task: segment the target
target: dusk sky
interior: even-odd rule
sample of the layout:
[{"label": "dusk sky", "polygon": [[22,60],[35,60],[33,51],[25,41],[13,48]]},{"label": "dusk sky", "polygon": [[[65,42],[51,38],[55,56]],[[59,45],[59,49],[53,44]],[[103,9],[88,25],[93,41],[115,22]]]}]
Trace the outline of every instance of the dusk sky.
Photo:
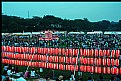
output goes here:
[{"label": "dusk sky", "polygon": [[2,2],[2,13],[6,15],[12,16],[16,16],[26,18],[28,18],[28,10],[29,12],[29,17],[32,18],[32,16],[36,16],[43,17],[45,15],[52,15],[56,17],[59,17],[63,19],[72,19],[70,20],[77,19],[81,19],[86,18],[90,21],[92,22],[97,21],[106,20],[118,22],[120,19],[121,21],[121,2]]}]

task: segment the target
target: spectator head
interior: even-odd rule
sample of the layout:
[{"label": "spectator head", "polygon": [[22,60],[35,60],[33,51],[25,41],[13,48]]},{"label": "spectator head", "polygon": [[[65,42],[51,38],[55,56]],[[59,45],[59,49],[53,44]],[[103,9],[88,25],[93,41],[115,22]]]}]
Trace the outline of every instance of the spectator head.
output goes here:
[{"label": "spectator head", "polygon": [[103,76],[101,75],[100,74],[99,79],[103,79]]},{"label": "spectator head", "polygon": [[32,68],[32,71],[34,71],[34,68]]},{"label": "spectator head", "polygon": [[20,77],[23,77],[23,73],[20,73]]},{"label": "spectator head", "polygon": [[92,77],[88,77],[88,81],[91,81],[92,79]]},{"label": "spectator head", "polygon": [[48,77],[46,77],[46,81],[50,81],[50,78]]},{"label": "spectator head", "polygon": [[61,80],[63,80],[63,76],[61,74],[58,79]]},{"label": "spectator head", "polygon": [[6,76],[6,80],[4,81],[9,81],[10,80],[9,76]]},{"label": "spectator head", "polygon": [[111,80],[114,80],[114,76],[111,76]]}]

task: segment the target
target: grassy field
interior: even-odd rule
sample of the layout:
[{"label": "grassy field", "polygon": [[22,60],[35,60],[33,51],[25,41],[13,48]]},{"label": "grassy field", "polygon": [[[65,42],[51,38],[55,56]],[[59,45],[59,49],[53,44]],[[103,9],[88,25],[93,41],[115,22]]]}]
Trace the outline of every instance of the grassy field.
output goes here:
[{"label": "grassy field", "polygon": [[[54,70],[54,76],[53,74],[53,70],[51,69],[43,69],[43,72],[39,73],[39,74],[41,78],[45,78],[46,76],[49,72],[50,70],[50,77],[51,79],[55,79],[58,78],[59,75],[63,75],[65,80],[67,80],[68,78],[68,81],[71,75],[71,71],[63,70]],[[82,77],[83,75],[83,80],[86,81],[87,81],[88,77],[92,75],[90,74],[92,73],[86,73],[88,72],[84,73],[83,71]],[[104,78],[106,81],[110,81],[109,80],[112,75],[110,74],[111,75],[107,74],[101,74]],[[25,72],[27,68],[28,67],[22,66],[18,66],[19,70],[19,72]],[[97,81],[97,79],[98,79],[100,74],[97,74],[95,73],[91,76],[93,76],[95,81]],[[75,75],[76,75],[75,78],[78,79],[79,77],[78,72],[76,72]],[[27,81],[33,81],[35,78],[34,79],[30,78],[26,78]],[[28,71],[29,70],[30,72],[33,67],[29,67]],[[36,71],[40,69],[41,68],[34,68],[35,70]],[[3,68],[3,63],[2,66]],[[15,76],[15,78],[16,78],[16,77]]]}]

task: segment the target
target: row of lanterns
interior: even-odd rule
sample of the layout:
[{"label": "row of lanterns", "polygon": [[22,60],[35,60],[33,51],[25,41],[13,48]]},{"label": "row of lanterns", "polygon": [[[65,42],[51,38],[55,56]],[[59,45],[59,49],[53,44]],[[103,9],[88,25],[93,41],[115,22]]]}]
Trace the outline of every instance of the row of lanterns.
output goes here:
[{"label": "row of lanterns", "polygon": [[74,68],[77,72],[79,68],[81,72],[86,72],[97,73],[112,74],[121,74],[121,66],[120,68],[114,67],[103,67],[95,66],[83,65],[77,66],[76,64],[76,66],[69,64],[65,65],[63,64],[53,63],[39,62],[34,62],[24,61],[16,60],[2,59],[2,63],[9,64],[13,64],[23,66],[28,66],[28,65],[32,67],[38,67],[45,68],[56,69],[65,70],[69,70],[74,71]]},{"label": "row of lanterns", "polygon": [[[64,63],[73,64],[77,63],[78,59],[75,57],[69,57],[57,56],[53,56],[39,55],[35,54],[34,57],[33,55],[28,54],[13,54],[15,53],[8,54],[7,52],[3,52],[2,55],[2,57],[8,56],[6,57],[13,59],[11,58],[15,59],[26,60],[31,60],[31,58],[33,60],[37,61],[41,61],[46,62],[47,61],[51,63],[52,62],[57,62]],[[112,66],[116,65],[118,68],[119,64],[119,59],[110,58],[112,59],[108,58],[91,58],[83,57],[79,57],[79,60],[82,65],[94,65],[94,64],[98,66],[103,66],[101,65],[106,66],[107,65],[108,66]],[[32,58],[32,56],[33,56],[33,59]]]},{"label": "row of lanterns", "polygon": [[114,59],[114,57],[119,58],[120,52],[120,50],[103,50],[99,49],[101,50],[93,49],[79,49],[65,48],[67,49],[63,48],[47,48],[33,47],[17,47],[11,46],[13,47],[9,46],[2,46],[2,51],[5,52],[13,52],[24,53],[28,53],[29,52],[31,54],[35,53],[40,54],[45,54],[56,55],[60,54],[58,55],[74,56],[77,56],[79,53],[80,50],[80,56],[86,56],[84,57],[90,56],[95,57],[93,56],[97,57],[100,56],[101,57],[105,56],[109,57],[113,57]]}]

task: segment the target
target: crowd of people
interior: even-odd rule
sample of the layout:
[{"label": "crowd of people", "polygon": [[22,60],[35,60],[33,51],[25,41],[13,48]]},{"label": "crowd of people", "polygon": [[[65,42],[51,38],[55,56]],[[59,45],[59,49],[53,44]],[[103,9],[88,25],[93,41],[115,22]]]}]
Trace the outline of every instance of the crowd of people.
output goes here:
[{"label": "crowd of people", "polygon": [[[8,64],[4,64],[3,71],[1,77],[2,77],[2,81],[27,81],[25,78],[32,78],[41,77],[37,75],[40,75],[36,73],[33,67],[31,70],[31,71],[22,72],[24,71],[21,72],[21,70],[20,72],[18,66],[16,66]],[[15,77],[18,79],[13,78]],[[8,79],[9,79],[10,80],[8,80]]]},{"label": "crowd of people", "polygon": [[[21,46],[25,44],[25,46],[33,46],[37,47],[35,46],[46,47],[67,47],[74,48],[78,47],[88,49],[92,48],[95,49],[121,49],[121,35],[119,34],[65,34],[67,35],[63,34],[59,34],[58,37],[60,39],[46,40],[39,40],[39,38],[41,35],[32,36],[33,37],[33,41],[32,39],[28,40],[30,39],[25,39],[30,41],[26,42],[28,41],[24,42],[26,41],[19,41],[18,42],[19,38],[15,40],[14,40],[10,38],[14,38],[11,36],[4,36],[2,40],[3,45],[14,45],[16,43],[20,44],[17,46]],[[35,36],[37,39],[37,36],[38,36],[38,39],[34,40]]]},{"label": "crowd of people", "polygon": [[78,46],[82,48],[86,48],[101,49],[120,49],[121,47],[121,35],[117,34],[119,35],[115,34],[107,34],[109,35],[101,34],[78,34],[80,35],[76,34],[76,35],[69,34],[65,35],[60,35],[59,38],[60,38],[59,42],[63,44],[66,43],[64,44],[68,47],[78,47]]},{"label": "crowd of people", "polygon": [[[37,76],[40,74],[36,72],[34,68],[31,69],[31,71],[26,70],[28,71],[25,72],[21,71],[23,72],[19,71],[18,66],[16,66],[5,64],[3,68],[3,72],[1,76],[1,81],[27,81],[27,78],[33,78],[31,79],[36,78],[32,81],[43,81],[41,80],[45,81],[85,81],[85,79],[84,77],[83,79],[84,74],[83,76],[81,75],[80,74],[79,78],[75,78],[74,72],[73,74],[72,71],[69,79],[65,78],[65,76],[61,75],[57,77],[53,80],[50,80],[53,78],[51,77],[53,76],[49,75],[48,74],[50,74],[50,70],[48,73],[47,76],[46,75],[45,79],[41,79],[40,77],[42,76]],[[86,81],[121,81],[121,75],[112,75],[110,78],[110,80],[108,80],[104,78],[103,77],[100,73],[98,79],[94,79],[94,77],[92,73],[91,75],[86,78],[87,80]]]},{"label": "crowd of people", "polygon": [[[76,48],[78,47],[86,49],[93,49],[91,48],[96,49],[120,49],[121,51],[121,35],[119,34],[106,34],[108,35],[102,34],[59,34],[58,37],[60,39],[46,40],[47,41],[43,40],[39,40],[39,37],[41,37],[41,35],[34,35],[33,34],[32,39],[31,41],[29,37],[28,38],[25,36],[21,39],[26,39],[22,41],[19,41],[20,37],[19,39],[18,36],[2,36],[2,45],[8,46],[6,45],[13,46],[27,46],[44,47],[61,47]],[[19,72],[17,65],[16,67],[10,65],[6,65],[6,63],[4,66],[3,73],[1,77],[2,77],[2,81],[28,81],[24,78],[33,78],[35,77],[40,78],[40,76],[34,69],[33,67],[30,72],[29,70],[28,72],[28,70],[25,72]],[[76,79],[74,75],[71,75],[69,80],[66,81],[84,81],[83,78],[84,80],[83,76],[80,76],[79,79]],[[112,74],[112,78],[111,76],[110,81],[121,81],[121,76],[113,76]],[[57,79],[56,77],[56,81],[65,81],[64,76],[60,75]],[[95,80],[97,81],[108,81],[104,79],[103,76],[100,75],[98,80]],[[87,81],[95,81],[94,79],[93,77],[89,76]],[[46,77],[46,81],[50,81],[50,77]],[[13,76],[16,76],[17,78],[18,79],[14,79]]]}]

